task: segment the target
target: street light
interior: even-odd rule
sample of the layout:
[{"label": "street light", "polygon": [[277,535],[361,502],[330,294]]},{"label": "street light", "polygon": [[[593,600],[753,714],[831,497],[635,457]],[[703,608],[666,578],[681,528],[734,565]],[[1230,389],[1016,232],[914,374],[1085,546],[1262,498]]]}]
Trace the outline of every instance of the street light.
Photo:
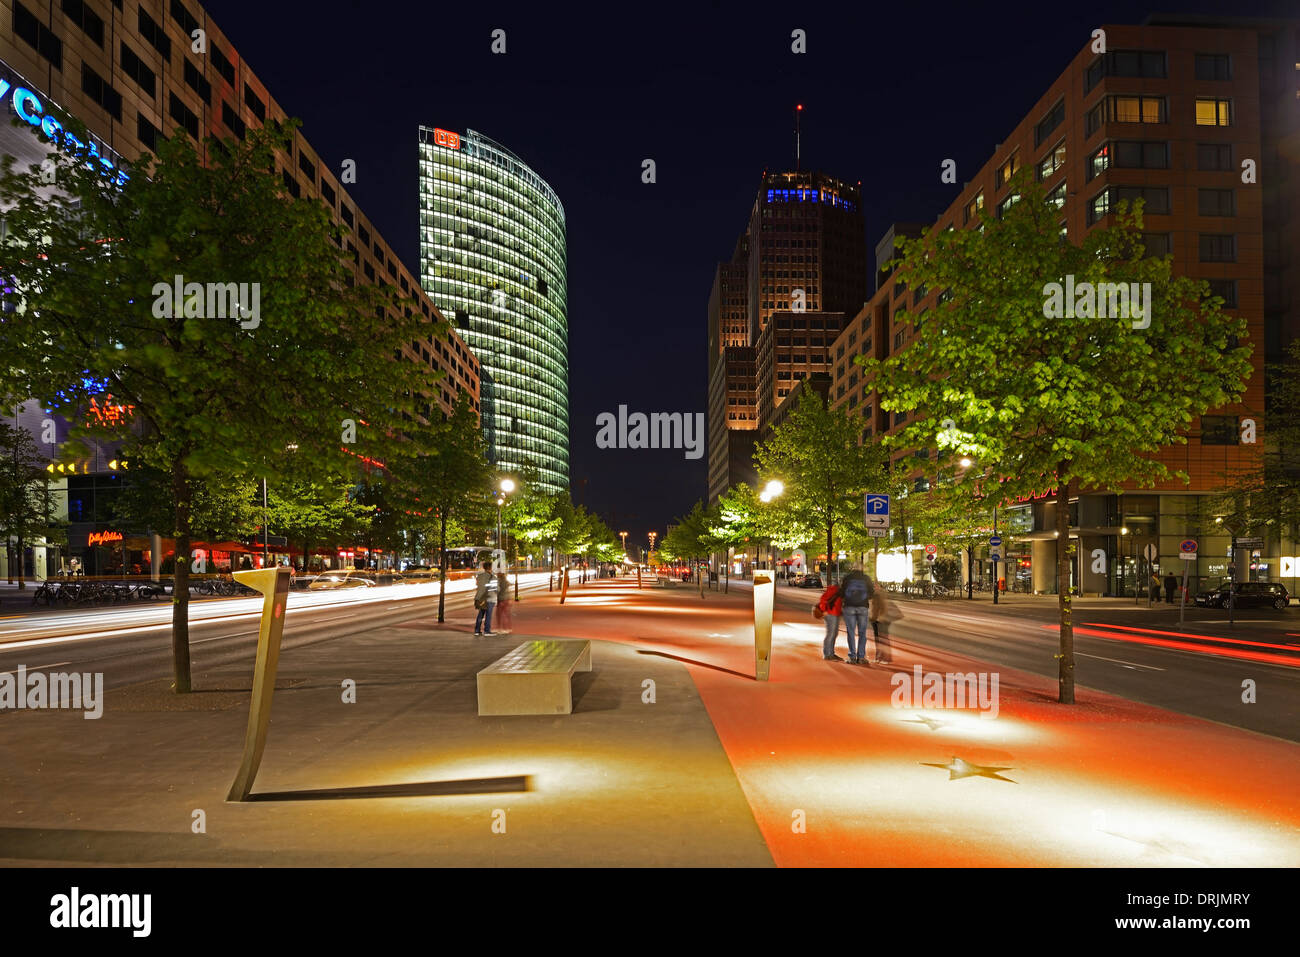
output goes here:
[{"label": "street light", "polygon": [[[784,492],[784,485],[780,480],[774,479],[768,481],[759,496],[761,502],[766,504],[770,503]],[[775,571],[776,557],[776,550],[773,545],[771,548],[772,556],[772,565],[773,581],[775,584],[776,569]]]}]

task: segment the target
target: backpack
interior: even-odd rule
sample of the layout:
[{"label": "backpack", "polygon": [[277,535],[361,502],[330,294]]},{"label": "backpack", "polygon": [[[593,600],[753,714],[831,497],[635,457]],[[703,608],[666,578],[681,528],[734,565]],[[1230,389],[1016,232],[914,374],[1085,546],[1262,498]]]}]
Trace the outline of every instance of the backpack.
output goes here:
[{"label": "backpack", "polygon": [[849,607],[865,607],[868,603],[870,596],[870,592],[867,580],[864,576],[855,574],[848,577],[842,584],[843,604]]}]

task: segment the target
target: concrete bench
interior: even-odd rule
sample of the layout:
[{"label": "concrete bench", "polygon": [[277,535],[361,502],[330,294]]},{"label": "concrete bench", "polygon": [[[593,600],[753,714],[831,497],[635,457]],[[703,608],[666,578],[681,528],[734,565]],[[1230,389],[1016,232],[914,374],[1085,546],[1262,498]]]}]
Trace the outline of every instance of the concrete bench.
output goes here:
[{"label": "concrete bench", "polygon": [[575,671],[592,671],[589,640],[530,640],[520,645],[477,674],[478,712],[479,716],[557,714],[572,714],[572,676]]},{"label": "concrete bench", "polygon": [[669,577],[659,576],[656,583],[658,587],[676,587],[678,584],[677,580]]}]

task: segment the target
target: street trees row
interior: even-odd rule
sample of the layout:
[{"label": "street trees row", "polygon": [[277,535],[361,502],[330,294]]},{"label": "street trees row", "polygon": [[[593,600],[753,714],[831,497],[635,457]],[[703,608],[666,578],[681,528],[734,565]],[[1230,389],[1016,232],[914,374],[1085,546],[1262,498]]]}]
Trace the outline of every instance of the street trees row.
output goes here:
[{"label": "street trees row", "polygon": [[[206,142],[207,162],[181,128],[140,161],[124,184],[94,159],[90,138],[72,118],[60,118],[77,139],[61,137],[46,167],[20,168],[11,156],[0,158],[0,207],[6,210],[4,282],[0,282],[0,349],[11,390],[72,422],[68,454],[83,439],[121,441],[123,457],[165,487],[165,516],[148,506],[158,532],[175,540],[172,638],[176,692],[190,691],[188,604],[191,543],[223,501],[247,502],[250,482],[269,481],[280,518],[306,540],[369,514],[374,535],[403,532],[398,515],[437,513],[444,543],[454,501],[424,478],[440,453],[454,459],[477,430],[462,413],[441,424],[429,401],[440,375],[424,364],[399,361],[404,344],[447,335],[447,324],[420,311],[419,302],[387,284],[357,283],[343,233],[321,201],[290,195],[277,171],[277,158],[291,154],[295,122],[252,129],[244,139]],[[122,405],[131,420],[129,430],[84,416],[91,398]],[[451,472],[469,480],[486,470],[462,458]],[[227,528],[245,527],[249,518],[233,506],[222,513]]]}]

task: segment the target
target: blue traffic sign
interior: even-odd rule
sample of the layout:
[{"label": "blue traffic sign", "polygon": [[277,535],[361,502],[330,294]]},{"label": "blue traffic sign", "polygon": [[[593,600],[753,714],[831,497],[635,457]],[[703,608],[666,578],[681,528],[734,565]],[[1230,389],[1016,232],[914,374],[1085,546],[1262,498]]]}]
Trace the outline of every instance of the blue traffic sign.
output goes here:
[{"label": "blue traffic sign", "polygon": [[997,535],[992,535],[989,540],[989,544],[992,546],[1000,546],[1002,543],[1002,538]]},{"label": "blue traffic sign", "polygon": [[890,496],[887,494],[881,494],[869,493],[866,497],[866,509],[868,514],[877,515],[888,515],[890,512]]}]

